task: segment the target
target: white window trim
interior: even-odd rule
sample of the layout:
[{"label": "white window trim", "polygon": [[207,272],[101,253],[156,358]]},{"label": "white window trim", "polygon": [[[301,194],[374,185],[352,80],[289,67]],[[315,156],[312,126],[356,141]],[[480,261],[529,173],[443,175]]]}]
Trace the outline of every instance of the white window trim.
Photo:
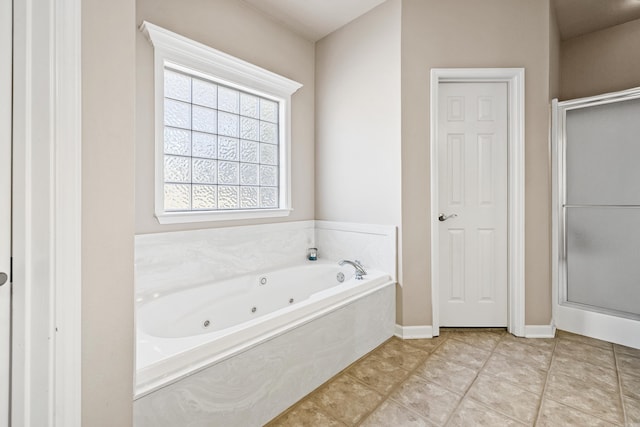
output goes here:
[{"label": "white window trim", "polygon": [[[276,217],[287,216],[291,213],[291,120],[291,96],[303,85],[289,79],[145,21],[140,25],[140,30],[148,37],[154,48],[155,142],[155,215],[161,224]],[[232,87],[247,88],[279,101],[281,122],[279,128],[280,154],[279,209],[270,209],[164,212],[164,140],[163,136],[164,120],[164,70],[166,65],[175,68],[183,67],[194,72],[209,75]]]}]

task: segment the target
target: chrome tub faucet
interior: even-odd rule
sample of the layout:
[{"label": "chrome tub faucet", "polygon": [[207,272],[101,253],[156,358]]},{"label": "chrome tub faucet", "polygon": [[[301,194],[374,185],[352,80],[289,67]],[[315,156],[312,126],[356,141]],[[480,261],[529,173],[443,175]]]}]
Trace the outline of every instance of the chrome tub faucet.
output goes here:
[{"label": "chrome tub faucet", "polygon": [[360,261],[356,260],[354,261],[346,260],[342,260],[338,262],[341,267],[345,264],[348,264],[353,266],[355,270],[355,279],[358,280],[362,280],[364,275],[368,274],[366,270],[363,266]]}]

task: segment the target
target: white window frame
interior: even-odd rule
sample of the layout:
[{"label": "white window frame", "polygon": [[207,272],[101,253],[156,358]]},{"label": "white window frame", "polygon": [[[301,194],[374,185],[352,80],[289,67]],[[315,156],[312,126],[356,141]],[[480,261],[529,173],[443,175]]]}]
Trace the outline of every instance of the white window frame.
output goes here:
[{"label": "white window frame", "polygon": [[[155,215],[161,224],[277,217],[288,216],[291,211],[291,158],[290,154],[291,138],[291,96],[303,85],[289,79],[145,21],[139,28],[148,37],[154,48],[155,144]],[[270,209],[190,211],[168,212],[164,210],[164,73],[166,66],[174,69],[179,67],[195,76],[208,76],[225,85],[243,90],[248,90],[279,101],[279,208]]]}]

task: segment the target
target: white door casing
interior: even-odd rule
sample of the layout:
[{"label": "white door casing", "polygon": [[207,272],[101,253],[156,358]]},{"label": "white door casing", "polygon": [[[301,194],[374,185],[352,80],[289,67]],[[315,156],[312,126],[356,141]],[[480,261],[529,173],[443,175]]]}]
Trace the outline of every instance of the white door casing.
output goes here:
[{"label": "white door casing", "polygon": [[81,162],[81,0],[50,1],[44,0],[25,0],[13,3],[13,118],[12,235],[13,277],[12,314],[11,425],[28,427],[53,426],[75,427],[81,425],[81,229]]},{"label": "white door casing", "polygon": [[480,327],[507,327],[507,97],[507,84],[502,82],[470,83],[440,83],[438,136],[439,156],[439,217],[440,325],[445,326]]},{"label": "white door casing", "polygon": [[[10,276],[11,248],[11,144],[12,134],[11,130],[12,112],[12,0],[0,0],[0,272]],[[9,423],[10,361],[11,348],[10,343],[10,323],[11,285],[8,279],[0,288],[0,427],[8,427]]]},{"label": "white door casing", "polygon": [[507,136],[508,164],[507,238],[508,270],[507,274],[508,300],[508,331],[517,336],[525,336],[524,305],[525,288],[524,271],[524,248],[525,244],[524,227],[524,210],[525,206],[524,191],[525,168],[524,163],[524,123],[525,111],[524,68],[445,68],[431,70],[430,99],[430,147],[431,219],[430,223],[431,233],[431,249],[430,253],[432,306],[432,332],[434,336],[439,335],[440,319],[440,222],[438,218],[440,211],[439,202],[440,198],[438,185],[439,169],[439,147],[437,143],[439,131],[439,85],[444,82],[505,82],[507,86],[508,131]]}]

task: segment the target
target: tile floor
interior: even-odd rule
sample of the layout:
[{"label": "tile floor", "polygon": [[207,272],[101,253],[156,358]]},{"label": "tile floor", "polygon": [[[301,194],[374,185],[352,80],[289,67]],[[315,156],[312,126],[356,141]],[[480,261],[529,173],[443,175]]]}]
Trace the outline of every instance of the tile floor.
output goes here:
[{"label": "tile floor", "polygon": [[519,339],[499,329],[441,329],[441,336],[433,339],[407,340],[392,338],[353,364],[272,421],[268,426],[391,426],[519,426],[523,425],[552,426],[640,426],[640,350],[633,349],[565,332],[558,331],[554,339]]}]

